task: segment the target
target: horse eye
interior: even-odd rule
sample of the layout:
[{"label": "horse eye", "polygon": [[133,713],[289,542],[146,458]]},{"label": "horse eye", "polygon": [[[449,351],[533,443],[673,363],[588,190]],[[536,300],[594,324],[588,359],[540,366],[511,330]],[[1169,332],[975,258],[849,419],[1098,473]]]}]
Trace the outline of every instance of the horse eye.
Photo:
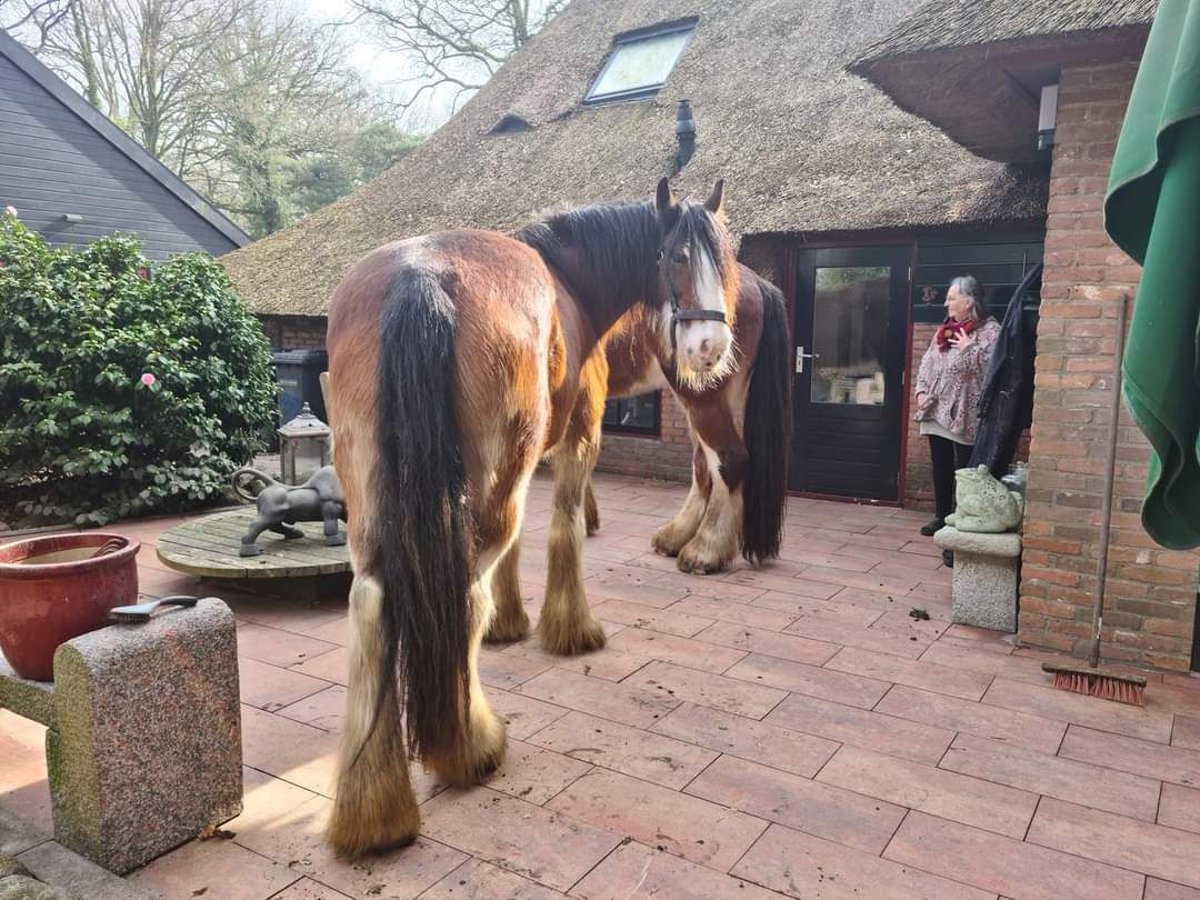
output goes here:
[{"label": "horse eye", "polygon": [[673,261],[678,264],[686,264],[689,259],[689,253],[685,250],[679,250],[674,253],[673,257]]}]

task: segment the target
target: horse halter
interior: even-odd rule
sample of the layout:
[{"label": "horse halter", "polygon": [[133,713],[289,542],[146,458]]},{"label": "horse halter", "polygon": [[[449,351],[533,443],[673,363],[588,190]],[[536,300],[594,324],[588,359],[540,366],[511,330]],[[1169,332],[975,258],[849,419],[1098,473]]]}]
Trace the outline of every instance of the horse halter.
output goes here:
[{"label": "horse halter", "polygon": [[[695,309],[682,309],[678,295],[671,278],[664,278],[669,296],[671,308],[671,319],[669,328],[672,354],[676,354],[677,346],[676,327],[678,323],[689,321],[717,321],[728,326],[725,310]],[[658,262],[661,263],[665,252],[660,248],[658,252]]]}]

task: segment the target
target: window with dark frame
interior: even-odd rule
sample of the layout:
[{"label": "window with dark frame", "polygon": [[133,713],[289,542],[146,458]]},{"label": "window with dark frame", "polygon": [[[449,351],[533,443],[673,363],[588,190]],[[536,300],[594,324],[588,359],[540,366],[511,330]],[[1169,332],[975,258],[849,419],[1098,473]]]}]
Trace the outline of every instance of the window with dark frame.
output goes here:
[{"label": "window with dark frame", "polygon": [[628,32],[615,37],[612,51],[584,99],[584,104],[593,105],[611,102],[645,99],[654,96],[666,81],[690,39],[698,20],[691,18]]},{"label": "window with dark frame", "polygon": [[656,391],[633,397],[607,401],[602,423],[603,431],[610,433],[656,435],[660,434],[660,393]]}]

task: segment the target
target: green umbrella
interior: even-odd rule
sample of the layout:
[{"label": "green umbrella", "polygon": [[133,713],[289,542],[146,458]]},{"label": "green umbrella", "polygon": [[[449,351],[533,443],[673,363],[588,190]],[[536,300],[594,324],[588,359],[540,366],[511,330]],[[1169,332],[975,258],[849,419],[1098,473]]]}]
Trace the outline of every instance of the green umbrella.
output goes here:
[{"label": "green umbrella", "polygon": [[1135,420],[1150,442],[1153,450],[1141,520],[1147,532],[1158,544],[1178,550],[1200,546],[1200,0],[1161,0],[1136,79],[1111,170],[1105,206],[1105,228],[1115,243],[1144,267],[1123,362],[1124,398]]}]

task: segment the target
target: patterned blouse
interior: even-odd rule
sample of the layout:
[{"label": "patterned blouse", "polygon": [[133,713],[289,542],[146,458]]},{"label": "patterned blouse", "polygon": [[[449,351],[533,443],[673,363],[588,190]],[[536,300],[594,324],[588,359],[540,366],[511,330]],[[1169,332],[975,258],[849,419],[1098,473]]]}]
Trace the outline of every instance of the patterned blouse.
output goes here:
[{"label": "patterned blouse", "polygon": [[978,428],[978,403],[983,381],[994,345],[1000,333],[1000,325],[993,316],[974,330],[975,341],[964,349],[951,348],[940,352],[934,337],[922,358],[915,384],[916,394],[925,394],[924,401],[918,405],[913,420],[934,422],[951,433],[962,438],[962,443],[973,444]]}]

